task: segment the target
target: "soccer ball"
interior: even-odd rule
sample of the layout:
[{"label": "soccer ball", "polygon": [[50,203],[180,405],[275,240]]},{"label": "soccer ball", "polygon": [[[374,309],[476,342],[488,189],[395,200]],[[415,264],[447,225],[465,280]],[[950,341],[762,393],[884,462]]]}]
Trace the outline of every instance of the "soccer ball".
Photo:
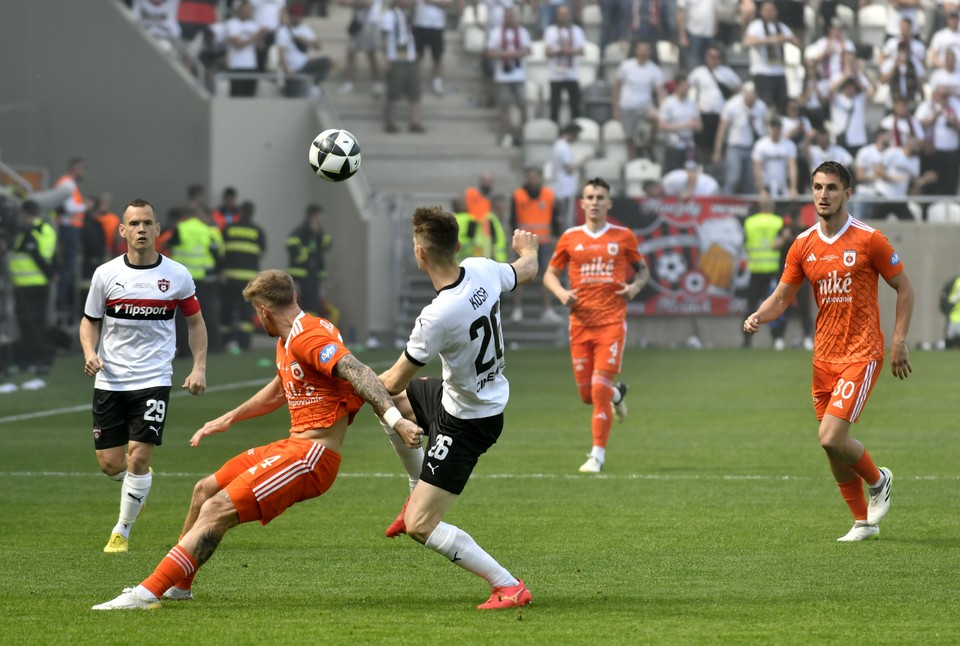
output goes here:
[{"label": "soccer ball", "polygon": [[354,175],[360,167],[361,161],[360,147],[357,138],[347,130],[341,129],[328,129],[318,134],[311,144],[308,153],[308,161],[315,174],[321,178],[333,182],[339,182],[348,179]]}]

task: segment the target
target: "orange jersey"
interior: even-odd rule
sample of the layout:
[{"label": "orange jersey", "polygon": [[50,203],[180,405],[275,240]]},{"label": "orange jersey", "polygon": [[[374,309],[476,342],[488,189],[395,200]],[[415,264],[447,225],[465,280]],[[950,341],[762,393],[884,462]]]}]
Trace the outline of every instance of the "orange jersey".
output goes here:
[{"label": "orange jersey", "polygon": [[903,270],[903,265],[888,240],[881,232],[849,216],[847,222],[836,236],[828,239],[820,232],[820,223],[797,236],[787,255],[781,282],[797,285],[807,278],[812,285],[819,310],[816,321],[815,361],[830,363],[860,363],[883,359],[884,343],[881,329],[878,299],[878,275],[888,280]]},{"label": "orange jersey", "polygon": [[278,340],[276,358],[278,373],[281,378],[291,417],[291,433],[320,428],[327,428],[342,417],[349,415],[349,423],[364,403],[354,392],[353,387],[347,382],[333,376],[332,372],[339,360],[350,352],[344,345],[340,334],[334,325],[325,319],[302,314],[295,322],[286,342]]},{"label": "orange jersey", "polygon": [[628,228],[610,224],[597,233],[591,232],[585,225],[568,229],[560,238],[549,265],[560,271],[567,267],[571,290],[576,290],[577,299],[571,310],[571,323],[589,327],[613,324],[625,320],[627,305],[625,299],[615,293],[622,289],[627,280],[629,266],[643,261],[636,236]]}]

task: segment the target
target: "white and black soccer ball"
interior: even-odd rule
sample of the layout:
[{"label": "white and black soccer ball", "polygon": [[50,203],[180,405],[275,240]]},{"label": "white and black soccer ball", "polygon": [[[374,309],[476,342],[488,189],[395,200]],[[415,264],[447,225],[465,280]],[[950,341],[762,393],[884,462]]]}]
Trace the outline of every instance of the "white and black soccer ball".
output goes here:
[{"label": "white and black soccer ball", "polygon": [[329,129],[320,133],[311,143],[308,153],[308,161],[315,174],[323,179],[334,182],[339,182],[350,178],[359,170],[361,162],[360,146],[356,137],[348,131],[343,129]]}]

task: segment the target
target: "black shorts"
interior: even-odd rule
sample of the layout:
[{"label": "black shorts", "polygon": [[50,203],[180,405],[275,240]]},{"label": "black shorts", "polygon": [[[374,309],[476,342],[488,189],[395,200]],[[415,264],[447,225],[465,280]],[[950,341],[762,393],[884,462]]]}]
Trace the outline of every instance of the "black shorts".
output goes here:
[{"label": "black shorts", "polygon": [[171,387],[165,386],[132,391],[112,391],[95,389],[93,400],[93,434],[96,450],[103,450],[126,445],[130,441],[161,445]]},{"label": "black shorts", "polygon": [[415,42],[416,51],[418,61],[422,58],[427,47],[429,46],[434,63],[440,61],[444,52],[444,30],[432,28],[414,26],[412,30]]},{"label": "black shorts", "polygon": [[503,413],[485,418],[463,420],[450,415],[441,405],[442,381],[434,378],[414,380],[407,388],[406,393],[413,409],[418,425],[427,430],[429,435],[428,446],[420,477],[423,481],[456,495],[462,492],[480,456],[495,444],[503,428]]}]

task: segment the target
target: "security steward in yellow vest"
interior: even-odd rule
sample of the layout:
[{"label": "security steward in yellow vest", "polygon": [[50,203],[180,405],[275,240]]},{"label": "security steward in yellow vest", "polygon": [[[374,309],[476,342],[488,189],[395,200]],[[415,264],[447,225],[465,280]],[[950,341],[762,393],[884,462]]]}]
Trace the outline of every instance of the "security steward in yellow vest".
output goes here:
[{"label": "security steward in yellow vest", "polygon": [[288,253],[288,273],[293,277],[300,295],[300,307],[309,314],[326,317],[336,324],[328,315],[323,285],[327,275],[325,256],[332,243],[331,238],[322,227],[323,208],[316,204],[312,204],[307,207],[303,223],[291,232],[285,242]]},{"label": "security steward in yellow vest", "polygon": [[30,199],[21,204],[18,234],[15,239],[9,255],[9,270],[13,290],[16,318],[20,334],[18,349],[21,365],[26,369],[41,375],[48,373],[53,361],[53,353],[48,334],[47,308],[51,279],[55,272],[54,260],[57,244],[57,231],[42,218],[40,205]]},{"label": "security steward in yellow vest", "polygon": [[[183,208],[181,220],[174,225],[174,230],[167,243],[171,258],[185,266],[194,280],[196,287],[198,300],[203,303],[205,316],[216,322],[220,317],[220,304],[219,269],[223,259],[223,240],[218,228],[206,221],[206,216],[196,205]],[[176,319],[177,341],[177,358],[190,357],[186,321],[178,310]],[[217,325],[209,325],[208,330],[208,355],[222,351],[222,342]]]},{"label": "security steward in yellow vest", "polygon": [[945,336],[945,347],[953,349],[960,348],[960,276],[957,276],[946,289],[941,301],[941,309],[947,317],[947,328]]},{"label": "security steward in yellow vest", "polygon": [[[744,244],[750,276],[746,297],[746,312],[756,311],[762,301],[768,296],[778,280],[780,254],[778,238],[784,222],[782,217],[771,212],[772,204],[768,199],[760,204],[760,212],[748,216],[744,221]],[[743,348],[751,347],[752,335],[743,333]]]},{"label": "security steward in yellow vest", "polygon": [[460,248],[456,255],[458,263],[467,257],[482,257],[494,259],[498,262],[507,262],[507,240],[497,210],[504,210],[506,199],[502,196],[495,196],[491,201],[492,206],[490,211],[481,216],[468,212],[454,212],[459,228],[459,236]]},{"label": "security steward in yellow vest", "polygon": [[248,306],[244,300],[242,293],[248,282],[254,278],[260,269],[260,262],[266,250],[266,235],[263,229],[252,221],[256,209],[251,201],[244,201],[240,206],[237,219],[226,226],[223,232],[224,254],[222,269],[223,276],[221,333],[229,352],[233,352],[249,350],[254,327]]}]

